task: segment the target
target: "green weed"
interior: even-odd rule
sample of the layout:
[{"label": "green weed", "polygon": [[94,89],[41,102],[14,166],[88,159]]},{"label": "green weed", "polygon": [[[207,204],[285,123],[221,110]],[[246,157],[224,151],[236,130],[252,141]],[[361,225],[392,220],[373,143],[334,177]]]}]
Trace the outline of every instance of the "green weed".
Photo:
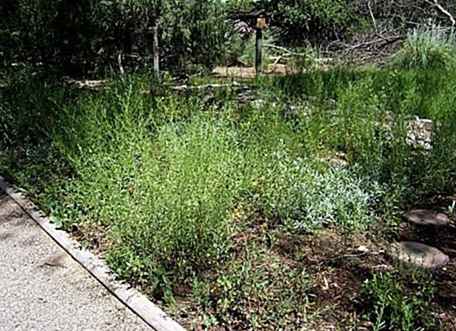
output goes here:
[{"label": "green weed", "polygon": [[431,276],[422,271],[416,270],[410,274],[390,273],[382,273],[374,274],[372,279],[368,280],[364,285],[364,294],[370,305],[370,311],[369,316],[374,324],[373,330],[402,330],[406,331],[419,330],[434,330],[435,326],[435,322],[430,310],[434,293],[434,286]]}]

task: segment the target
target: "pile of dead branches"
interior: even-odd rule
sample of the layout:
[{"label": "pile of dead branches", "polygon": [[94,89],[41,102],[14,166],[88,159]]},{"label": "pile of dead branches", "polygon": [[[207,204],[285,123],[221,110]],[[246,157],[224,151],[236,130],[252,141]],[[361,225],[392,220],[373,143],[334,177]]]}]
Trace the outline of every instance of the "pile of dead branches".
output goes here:
[{"label": "pile of dead branches", "polygon": [[456,2],[452,0],[397,0],[393,1],[389,0],[353,0],[353,9],[357,14],[370,20],[376,32],[400,28],[405,29],[431,22],[441,25],[448,26],[452,26],[456,25]]},{"label": "pile of dead branches", "polygon": [[450,0],[356,0],[351,3],[354,12],[359,17],[363,17],[365,21],[371,25],[371,30],[360,33],[353,33],[349,39],[345,40],[335,40],[328,43],[323,49],[323,53],[334,55],[336,53],[338,58],[342,58],[348,61],[360,63],[370,62],[383,63],[394,53],[400,48],[402,42],[406,36],[408,31],[424,25],[435,25],[449,27],[456,27],[456,1]]}]

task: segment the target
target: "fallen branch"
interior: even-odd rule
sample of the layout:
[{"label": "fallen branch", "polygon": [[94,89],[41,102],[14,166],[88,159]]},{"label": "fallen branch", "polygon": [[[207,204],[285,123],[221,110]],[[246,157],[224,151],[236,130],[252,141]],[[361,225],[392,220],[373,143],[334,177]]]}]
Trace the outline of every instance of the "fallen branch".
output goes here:
[{"label": "fallen branch", "polygon": [[95,91],[103,89],[109,82],[108,80],[77,80],[69,78],[64,80],[64,83],[70,85],[77,87],[75,88],[93,90]]},{"label": "fallen branch", "polygon": [[237,82],[232,82],[234,83],[226,84],[209,84],[193,86],[189,85],[185,85],[175,86],[171,87],[171,89],[176,91],[197,90],[211,89],[222,88],[228,88],[232,87],[239,88],[248,88],[248,86],[242,85],[241,85]]},{"label": "fallen branch", "polygon": [[273,66],[278,64],[283,58],[283,56],[281,55],[279,56],[278,56],[274,58],[271,59],[274,59]]},{"label": "fallen branch", "polygon": [[123,66],[122,63],[122,54],[123,53],[119,52],[118,57],[117,59],[120,72],[122,76],[125,75],[125,71]]},{"label": "fallen branch", "polygon": [[348,48],[349,51],[364,47],[370,46],[373,45],[379,45],[384,46],[392,43],[401,39],[403,37],[401,36],[392,36],[394,37],[386,38],[382,37],[378,39],[373,40],[360,43],[357,44],[349,47]]}]

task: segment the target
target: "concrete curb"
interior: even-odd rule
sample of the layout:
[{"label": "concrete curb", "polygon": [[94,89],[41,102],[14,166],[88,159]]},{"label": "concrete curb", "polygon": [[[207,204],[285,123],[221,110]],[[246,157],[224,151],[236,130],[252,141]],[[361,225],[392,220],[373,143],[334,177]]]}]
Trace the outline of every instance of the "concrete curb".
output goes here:
[{"label": "concrete curb", "polygon": [[152,328],[157,331],[185,331],[185,329],[169,317],[159,307],[153,303],[145,296],[138,291],[127,284],[115,280],[113,273],[104,261],[87,250],[83,248],[64,231],[58,230],[46,216],[40,211],[38,207],[34,204],[15,188],[8,183],[4,178],[0,176],[0,189],[4,191],[62,248],[113,295]]}]

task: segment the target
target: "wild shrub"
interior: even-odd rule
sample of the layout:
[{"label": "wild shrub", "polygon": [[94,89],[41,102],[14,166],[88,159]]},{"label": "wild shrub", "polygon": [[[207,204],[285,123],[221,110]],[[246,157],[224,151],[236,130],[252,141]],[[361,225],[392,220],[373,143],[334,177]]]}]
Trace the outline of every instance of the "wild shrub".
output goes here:
[{"label": "wild shrub", "polygon": [[[423,194],[435,193],[449,193],[454,191],[456,180],[456,139],[456,112],[453,107],[456,101],[454,91],[456,87],[454,73],[444,76],[448,81],[445,86],[441,86],[434,96],[429,102],[426,111],[425,116],[433,121],[432,142],[432,150],[426,153],[422,153],[421,157],[416,159],[413,168],[417,176],[414,178],[413,185],[416,191]],[[436,71],[435,76],[439,75]]]},{"label": "wild shrub", "polygon": [[[114,185],[122,192],[118,204],[121,213],[111,220],[114,246],[109,255],[111,261],[116,261],[115,267],[124,275],[133,272],[133,276],[138,276],[128,266],[128,259],[123,258],[126,251],[148,263],[145,269],[147,279],[153,281],[158,269],[173,273],[172,277],[187,276],[204,269],[213,267],[227,258],[230,245],[229,238],[233,227],[229,222],[229,211],[235,204],[243,180],[238,171],[238,162],[242,158],[236,147],[236,142],[232,132],[214,123],[195,120],[195,122],[180,128],[173,125],[160,129],[155,142],[147,145],[151,149],[137,155],[136,165],[119,173],[120,177]],[[110,165],[108,171],[112,173],[114,165]],[[131,206],[125,210],[122,214],[123,206]]]},{"label": "wild shrub", "polygon": [[356,20],[355,16],[351,14],[349,6],[345,0],[330,1],[326,0],[318,1],[280,1],[262,0],[253,2],[253,7],[264,9],[273,15],[273,25],[279,28],[282,33],[282,41],[288,43],[303,43],[303,35],[308,40],[314,41],[329,40],[336,38],[346,32],[354,20]]},{"label": "wild shrub", "polygon": [[[77,108],[71,107],[67,110],[66,123],[73,123],[57,136],[56,143],[74,168],[77,176],[71,188],[73,198],[71,204],[82,207],[82,218],[109,228],[112,246],[107,258],[120,275],[157,285],[158,290],[170,289],[165,279],[186,277],[221,262],[226,258],[232,226],[228,221],[229,211],[235,203],[244,180],[238,166],[244,160],[239,150],[235,131],[209,115],[201,114],[189,119],[187,123],[170,121],[158,127],[154,125],[153,113],[143,112],[149,105],[146,98],[130,87],[116,98],[86,98]],[[181,105],[171,102],[163,101],[162,109]]]},{"label": "wild shrub", "polygon": [[232,36],[231,28],[225,20],[225,3],[219,0],[182,2],[166,0],[160,1],[153,0],[101,1],[81,0],[77,2],[66,0],[47,1],[41,0],[20,0],[8,6],[8,15],[15,18],[5,20],[0,26],[0,49],[7,63],[17,62],[38,63],[60,68],[68,75],[77,76],[95,73],[101,74],[119,69],[119,58],[124,68],[134,70],[151,64],[152,42],[151,29],[160,15],[160,26],[159,33],[162,66],[184,69],[193,65],[212,66],[223,58]]},{"label": "wild shrub", "polygon": [[[337,102],[331,134],[329,141],[335,149],[340,150],[347,155],[350,162],[359,166],[358,171],[376,181],[383,184],[388,184],[391,188],[406,187],[410,184],[413,160],[420,156],[414,154],[413,148],[406,143],[408,121],[412,119],[417,100],[420,96],[415,89],[409,90],[403,85],[404,91],[397,92],[394,83],[388,83],[388,79],[382,75],[376,76],[375,74],[355,81],[346,88],[338,90]],[[391,75],[385,75],[391,79]]]},{"label": "wild shrub", "polygon": [[31,70],[31,68],[18,68],[15,73],[6,77],[4,81],[5,86],[0,87],[0,132],[0,147],[3,142],[4,149],[5,147],[20,143],[36,143],[43,140],[49,140],[49,135],[61,106],[66,101],[71,98],[71,93],[58,86],[58,83],[52,82],[52,78],[46,77],[42,72]]}]

